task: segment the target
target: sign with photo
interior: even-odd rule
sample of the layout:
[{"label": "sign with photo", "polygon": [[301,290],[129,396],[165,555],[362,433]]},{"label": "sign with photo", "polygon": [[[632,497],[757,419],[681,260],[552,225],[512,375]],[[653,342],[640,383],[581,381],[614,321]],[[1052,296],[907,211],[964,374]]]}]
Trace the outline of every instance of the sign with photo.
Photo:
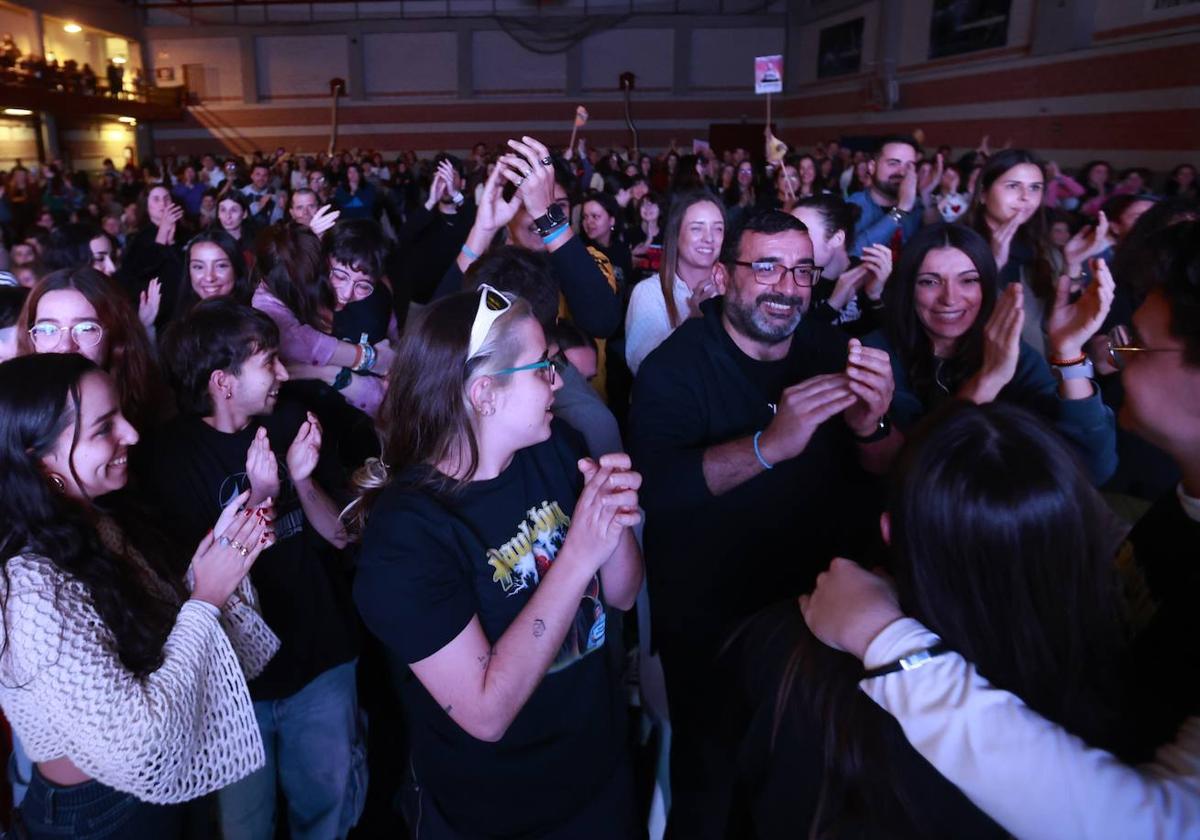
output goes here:
[{"label": "sign with photo", "polygon": [[819,38],[817,76],[821,78],[858,73],[861,66],[864,19],[860,17],[821,30]]},{"label": "sign with photo", "polygon": [[933,59],[999,47],[1006,46],[1011,0],[934,0],[931,19],[929,57]]},{"label": "sign with photo", "polygon": [[782,55],[755,57],[755,94],[782,93],[783,59]]}]

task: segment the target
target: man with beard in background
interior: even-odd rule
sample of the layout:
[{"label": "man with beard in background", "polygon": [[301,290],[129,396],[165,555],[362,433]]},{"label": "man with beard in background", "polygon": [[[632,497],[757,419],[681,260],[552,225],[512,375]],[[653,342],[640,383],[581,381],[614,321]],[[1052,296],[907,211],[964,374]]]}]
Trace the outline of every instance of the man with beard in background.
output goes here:
[{"label": "man with beard in background", "polygon": [[856,226],[854,256],[861,256],[864,246],[880,244],[897,249],[920,228],[923,208],[919,205],[916,163],[920,153],[917,141],[911,136],[894,135],[883,138],[874,157],[867,165],[873,179],[870,188],[850,195],[847,200],[863,208]]}]

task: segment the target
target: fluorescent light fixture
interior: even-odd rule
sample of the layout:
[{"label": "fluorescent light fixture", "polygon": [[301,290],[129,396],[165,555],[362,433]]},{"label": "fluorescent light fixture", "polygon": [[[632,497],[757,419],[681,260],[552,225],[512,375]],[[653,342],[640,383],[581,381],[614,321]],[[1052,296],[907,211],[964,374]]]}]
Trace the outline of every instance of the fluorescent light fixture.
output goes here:
[{"label": "fluorescent light fixture", "polygon": [[63,27],[64,31],[68,33],[74,34],[78,33],[82,31],[82,27],[78,24],[73,22],[67,22]]},{"label": "fluorescent light fixture", "polygon": [[118,121],[124,123],[131,125],[137,125],[137,119],[132,117],[126,116],[118,117]]},{"label": "fluorescent light fixture", "polygon": [[30,116],[34,113],[32,110],[17,108],[6,108],[2,110],[5,115],[14,116]]}]

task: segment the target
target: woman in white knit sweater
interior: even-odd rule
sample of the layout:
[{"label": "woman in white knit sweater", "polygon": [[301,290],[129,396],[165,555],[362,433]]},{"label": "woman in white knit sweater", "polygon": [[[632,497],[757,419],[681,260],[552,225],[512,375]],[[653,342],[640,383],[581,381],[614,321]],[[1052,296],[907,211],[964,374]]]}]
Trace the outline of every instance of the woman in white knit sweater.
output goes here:
[{"label": "woman in white knit sweater", "polygon": [[257,613],[246,573],[260,552],[273,541],[269,509],[240,512],[241,496],[224,512],[192,558],[185,583],[151,535],[151,522],[129,518],[119,492],[126,485],[129,451],[139,436],[120,413],[118,396],[109,377],[80,355],[41,354],[12,359],[0,368],[0,706],[37,767],[18,816],[29,837],[178,837],[184,825],[184,803],[238,780],[263,764],[264,754],[245,679],[262,669],[279,644]]}]

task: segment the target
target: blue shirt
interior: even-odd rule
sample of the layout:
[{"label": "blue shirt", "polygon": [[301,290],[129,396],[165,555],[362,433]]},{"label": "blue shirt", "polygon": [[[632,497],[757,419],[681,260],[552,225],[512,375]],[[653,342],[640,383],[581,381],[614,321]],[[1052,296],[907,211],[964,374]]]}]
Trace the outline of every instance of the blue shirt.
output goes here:
[{"label": "blue shirt", "polygon": [[888,213],[889,208],[880,206],[872,199],[867,189],[850,195],[847,200],[859,206],[862,211],[855,228],[855,244],[852,252],[852,256],[861,256],[863,248],[868,245],[875,244],[890,246],[894,234],[898,227],[902,230],[902,242],[906,242],[914,235],[921,225],[922,207],[919,201],[915,203],[913,209],[904,216],[901,222],[897,223]]}]

